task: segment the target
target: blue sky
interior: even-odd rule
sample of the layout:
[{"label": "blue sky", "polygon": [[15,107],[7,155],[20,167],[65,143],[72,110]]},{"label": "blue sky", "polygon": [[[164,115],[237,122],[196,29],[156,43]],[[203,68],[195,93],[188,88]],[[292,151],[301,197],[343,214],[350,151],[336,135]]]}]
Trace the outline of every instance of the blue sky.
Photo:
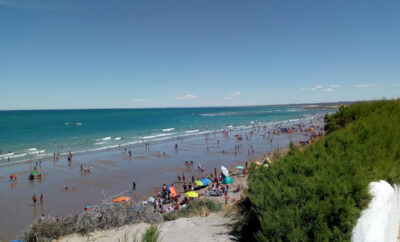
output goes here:
[{"label": "blue sky", "polygon": [[359,100],[400,97],[400,2],[395,0],[359,1],[273,1],[207,0],[117,1],[90,0],[86,1],[28,0],[0,0],[0,109],[108,108],[194,106],[255,105],[326,102],[348,100]]}]

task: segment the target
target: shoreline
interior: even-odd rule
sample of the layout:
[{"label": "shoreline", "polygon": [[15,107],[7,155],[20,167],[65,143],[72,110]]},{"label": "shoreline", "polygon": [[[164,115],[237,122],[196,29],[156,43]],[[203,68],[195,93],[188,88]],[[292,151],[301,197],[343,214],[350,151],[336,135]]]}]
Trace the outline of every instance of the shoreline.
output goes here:
[{"label": "shoreline", "polygon": [[[30,170],[31,163],[22,163],[11,167],[20,174],[18,184],[10,182],[8,189],[6,184],[0,183],[4,191],[8,192],[8,196],[0,200],[0,216],[14,216],[11,221],[0,221],[1,234],[4,239],[11,239],[41,214],[64,217],[82,210],[85,204],[97,204],[105,198],[115,196],[115,194],[132,194],[132,177],[138,185],[137,189],[133,196],[133,200],[137,202],[154,195],[163,183],[169,184],[173,183],[180,187],[182,183],[177,183],[176,175],[185,172],[188,180],[193,176],[202,176],[197,168],[185,169],[184,160],[195,160],[195,167],[200,162],[208,175],[214,168],[223,165],[230,168],[250,160],[254,160],[275,150],[288,146],[290,141],[297,142],[307,138],[301,133],[271,135],[272,144],[262,135],[264,132],[262,128],[258,127],[259,132],[250,137],[248,141],[240,141],[234,137],[234,134],[248,135],[249,129],[232,131],[230,138],[224,137],[220,132],[209,135],[193,136],[178,142],[180,148],[176,152],[173,147],[177,140],[151,144],[148,151],[144,146],[133,149],[133,159],[127,159],[122,156],[123,148],[78,155],[73,158],[72,165],[63,160],[56,162],[43,161],[41,169],[45,176],[42,182],[25,182],[24,177]],[[45,197],[45,201],[43,205],[32,206],[30,197],[34,193],[38,194],[43,193]],[[0,181],[8,180],[9,166],[2,166],[0,170]],[[79,172],[79,164],[93,167],[91,174],[83,175]],[[232,148],[236,144],[243,144],[244,150],[235,155]],[[251,145],[257,152],[248,156],[246,151]],[[157,152],[166,152],[166,157],[156,157]],[[62,188],[68,185],[74,189],[66,191]],[[316,124],[317,120],[303,124],[308,125]],[[21,210],[16,213],[15,208]],[[208,146],[211,151],[206,151]],[[225,153],[220,151],[225,149]]]},{"label": "shoreline", "polygon": [[[160,224],[161,241],[184,241],[191,240],[202,241],[211,239],[214,241],[236,241],[236,239],[231,233],[230,227],[235,219],[232,208],[234,206],[244,198],[243,188],[247,188],[247,183],[248,175],[234,175],[234,182],[228,186],[234,187],[241,186],[243,189],[233,195],[230,188],[230,194],[227,205],[223,205],[222,210],[217,212],[196,214],[193,216],[185,217],[170,221],[165,221]],[[142,237],[145,230],[150,227],[150,223],[143,223],[129,224],[119,227],[103,230],[96,230],[90,233],[86,237],[75,233],[63,236],[55,240],[58,242],[76,241],[85,242],[89,236],[92,241],[107,241],[121,239],[136,235],[138,239]],[[247,162],[250,164],[255,161],[261,161],[268,157],[274,158],[277,155],[285,155],[289,150],[289,146],[287,146],[248,160],[248,161],[235,164],[228,167],[229,171],[235,170],[237,165],[243,165]],[[223,197],[208,197],[204,197],[215,202],[223,204]],[[196,230],[196,236],[192,236],[194,232],[189,232],[193,226]],[[178,233],[175,231],[179,231],[180,236],[174,235],[173,237],[168,235]],[[199,229],[204,230],[201,235],[197,234]],[[205,188],[195,191],[200,194]]]}]

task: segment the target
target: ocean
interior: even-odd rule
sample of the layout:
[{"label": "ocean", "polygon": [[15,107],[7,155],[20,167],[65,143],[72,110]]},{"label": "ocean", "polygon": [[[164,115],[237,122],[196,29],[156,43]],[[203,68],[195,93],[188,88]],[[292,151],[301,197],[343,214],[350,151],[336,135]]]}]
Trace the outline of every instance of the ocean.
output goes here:
[{"label": "ocean", "polygon": [[54,153],[64,154],[70,151],[77,153],[108,149],[115,147],[157,141],[185,136],[192,136],[223,129],[240,129],[257,125],[263,125],[272,126],[278,123],[285,125],[310,120],[317,115],[335,111],[331,109],[311,109],[298,106],[260,106],[256,107],[230,107],[196,108],[163,108],[141,109],[102,109],[80,110],[42,110],[20,111],[0,111],[0,164],[41,159],[48,157],[52,157]]}]

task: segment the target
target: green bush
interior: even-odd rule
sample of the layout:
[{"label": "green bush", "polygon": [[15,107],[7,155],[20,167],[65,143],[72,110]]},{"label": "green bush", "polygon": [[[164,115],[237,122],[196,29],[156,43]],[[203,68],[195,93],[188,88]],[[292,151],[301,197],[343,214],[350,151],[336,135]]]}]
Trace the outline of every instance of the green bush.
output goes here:
[{"label": "green bush", "polygon": [[289,154],[273,164],[268,168],[260,168],[250,173],[248,190],[246,192],[248,199],[242,210],[243,217],[235,227],[243,233],[250,232],[250,239],[261,241],[344,241],[350,240],[352,231],[363,208],[367,206],[370,199],[367,187],[371,181],[385,180],[392,184],[400,181],[400,101],[376,101],[367,103],[359,103],[346,107],[341,107],[338,112],[325,118],[326,123],[325,130],[329,133],[302,151],[294,149]]},{"label": "green bush", "polygon": [[159,241],[160,233],[160,227],[158,225],[154,224],[153,224],[145,231],[142,237],[142,242],[157,242]]},{"label": "green bush", "polygon": [[218,203],[211,200],[206,199],[202,201],[198,200],[194,200],[188,204],[186,208],[183,208],[177,211],[174,211],[163,214],[164,221],[169,221],[184,217],[188,217],[197,215],[203,211],[208,211],[213,212],[221,210],[221,204]]}]

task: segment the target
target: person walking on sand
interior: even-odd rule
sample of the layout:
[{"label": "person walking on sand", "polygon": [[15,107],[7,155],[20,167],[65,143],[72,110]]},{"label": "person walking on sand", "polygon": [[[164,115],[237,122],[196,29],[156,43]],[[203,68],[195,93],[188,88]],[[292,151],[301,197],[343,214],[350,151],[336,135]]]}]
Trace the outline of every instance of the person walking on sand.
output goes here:
[{"label": "person walking on sand", "polygon": [[228,192],[226,190],[225,195],[225,205],[227,205],[227,202],[229,198],[228,196]]},{"label": "person walking on sand", "polygon": [[40,203],[43,204],[44,202],[44,197],[42,193],[40,196]]},{"label": "person walking on sand", "polygon": [[134,180],[133,182],[133,192],[135,192],[136,188],[136,184]]},{"label": "person walking on sand", "polygon": [[35,194],[34,194],[32,198],[34,205],[36,205],[37,198]]}]

